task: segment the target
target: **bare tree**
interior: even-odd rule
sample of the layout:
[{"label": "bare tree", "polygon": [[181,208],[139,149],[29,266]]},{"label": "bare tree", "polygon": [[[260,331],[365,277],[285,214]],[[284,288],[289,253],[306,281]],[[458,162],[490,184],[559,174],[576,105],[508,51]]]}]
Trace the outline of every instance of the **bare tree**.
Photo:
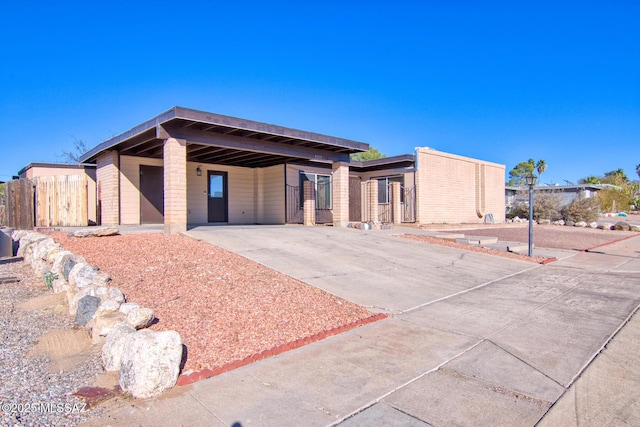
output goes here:
[{"label": "bare tree", "polygon": [[73,136],[71,136],[74,140],[74,147],[72,151],[66,151],[61,154],[62,161],[65,163],[81,163],[80,158],[84,153],[88,151],[88,147],[84,141]]}]

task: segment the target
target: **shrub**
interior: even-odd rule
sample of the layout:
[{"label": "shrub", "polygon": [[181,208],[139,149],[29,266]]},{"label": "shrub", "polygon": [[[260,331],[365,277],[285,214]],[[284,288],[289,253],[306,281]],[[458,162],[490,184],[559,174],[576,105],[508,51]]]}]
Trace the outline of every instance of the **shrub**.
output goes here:
[{"label": "shrub", "polygon": [[562,210],[562,216],[565,221],[569,221],[576,222],[583,221],[588,223],[593,222],[597,219],[600,213],[600,206],[599,201],[595,198],[583,198],[579,197],[574,200]]},{"label": "shrub", "polygon": [[534,218],[537,222],[541,219],[547,219],[551,221],[555,221],[562,218],[561,214],[563,198],[561,192],[553,191],[555,192],[542,192],[534,194]]},{"label": "shrub", "polygon": [[[624,211],[628,211],[634,204],[634,197],[638,191],[636,183],[627,183],[617,187],[607,187],[598,192],[597,196],[599,200],[601,208],[603,212]],[[614,201],[615,203],[615,210],[614,207]]]},{"label": "shrub", "polygon": [[[551,192],[546,191],[544,192],[539,191],[534,193],[534,219],[537,221],[541,219],[547,219],[554,221],[562,218],[561,212],[563,199],[562,192],[555,191]],[[518,190],[516,197],[516,202],[512,208],[507,212],[507,218],[513,218],[517,216],[520,218],[529,218],[528,193],[528,189]]]}]

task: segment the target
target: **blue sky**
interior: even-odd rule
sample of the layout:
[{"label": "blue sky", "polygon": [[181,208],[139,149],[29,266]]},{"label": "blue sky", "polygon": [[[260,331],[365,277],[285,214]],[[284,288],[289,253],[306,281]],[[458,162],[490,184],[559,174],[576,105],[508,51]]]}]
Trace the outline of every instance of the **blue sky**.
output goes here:
[{"label": "blue sky", "polygon": [[60,154],[73,148],[74,138],[82,139],[91,147],[176,105],[317,132],[369,143],[388,155],[412,153],[418,145],[507,165],[507,172],[522,160],[544,158],[548,165],[542,182],[562,183],[620,168],[634,179],[640,153],[640,1],[565,2],[361,1],[177,2],[173,1],[43,2],[0,0],[0,111],[0,180],[7,180],[30,162],[60,161]]}]

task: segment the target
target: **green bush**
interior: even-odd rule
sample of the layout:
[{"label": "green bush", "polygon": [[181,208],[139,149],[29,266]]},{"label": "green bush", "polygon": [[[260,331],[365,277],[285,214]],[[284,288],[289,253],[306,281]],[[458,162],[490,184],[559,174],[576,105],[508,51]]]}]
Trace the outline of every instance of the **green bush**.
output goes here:
[{"label": "green bush", "polygon": [[583,221],[588,223],[593,222],[599,217],[600,211],[600,206],[599,201],[595,198],[583,198],[579,197],[574,200],[562,210],[562,218],[566,221],[571,221],[576,222]]}]

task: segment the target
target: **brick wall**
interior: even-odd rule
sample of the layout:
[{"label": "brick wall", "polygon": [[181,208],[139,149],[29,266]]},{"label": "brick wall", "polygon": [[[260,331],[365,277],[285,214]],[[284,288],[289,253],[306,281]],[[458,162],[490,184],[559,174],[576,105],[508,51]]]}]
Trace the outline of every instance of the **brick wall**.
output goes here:
[{"label": "brick wall", "polygon": [[418,221],[423,224],[436,223],[480,223],[484,221],[484,216],[490,212],[493,216],[495,222],[504,222],[505,215],[504,188],[505,166],[484,161],[423,148],[417,148],[417,155],[418,170],[416,174],[417,190],[417,200]]},{"label": "brick wall", "polygon": [[165,141],[163,150],[164,180],[164,230],[165,234],[174,234],[186,231],[187,219],[187,197],[186,144],[184,140],[170,138]]},{"label": "brick wall", "polygon": [[120,192],[119,169],[119,159],[117,151],[108,151],[97,157],[96,177],[98,190],[98,208],[100,211],[100,216],[101,224],[106,225],[120,225]]}]

